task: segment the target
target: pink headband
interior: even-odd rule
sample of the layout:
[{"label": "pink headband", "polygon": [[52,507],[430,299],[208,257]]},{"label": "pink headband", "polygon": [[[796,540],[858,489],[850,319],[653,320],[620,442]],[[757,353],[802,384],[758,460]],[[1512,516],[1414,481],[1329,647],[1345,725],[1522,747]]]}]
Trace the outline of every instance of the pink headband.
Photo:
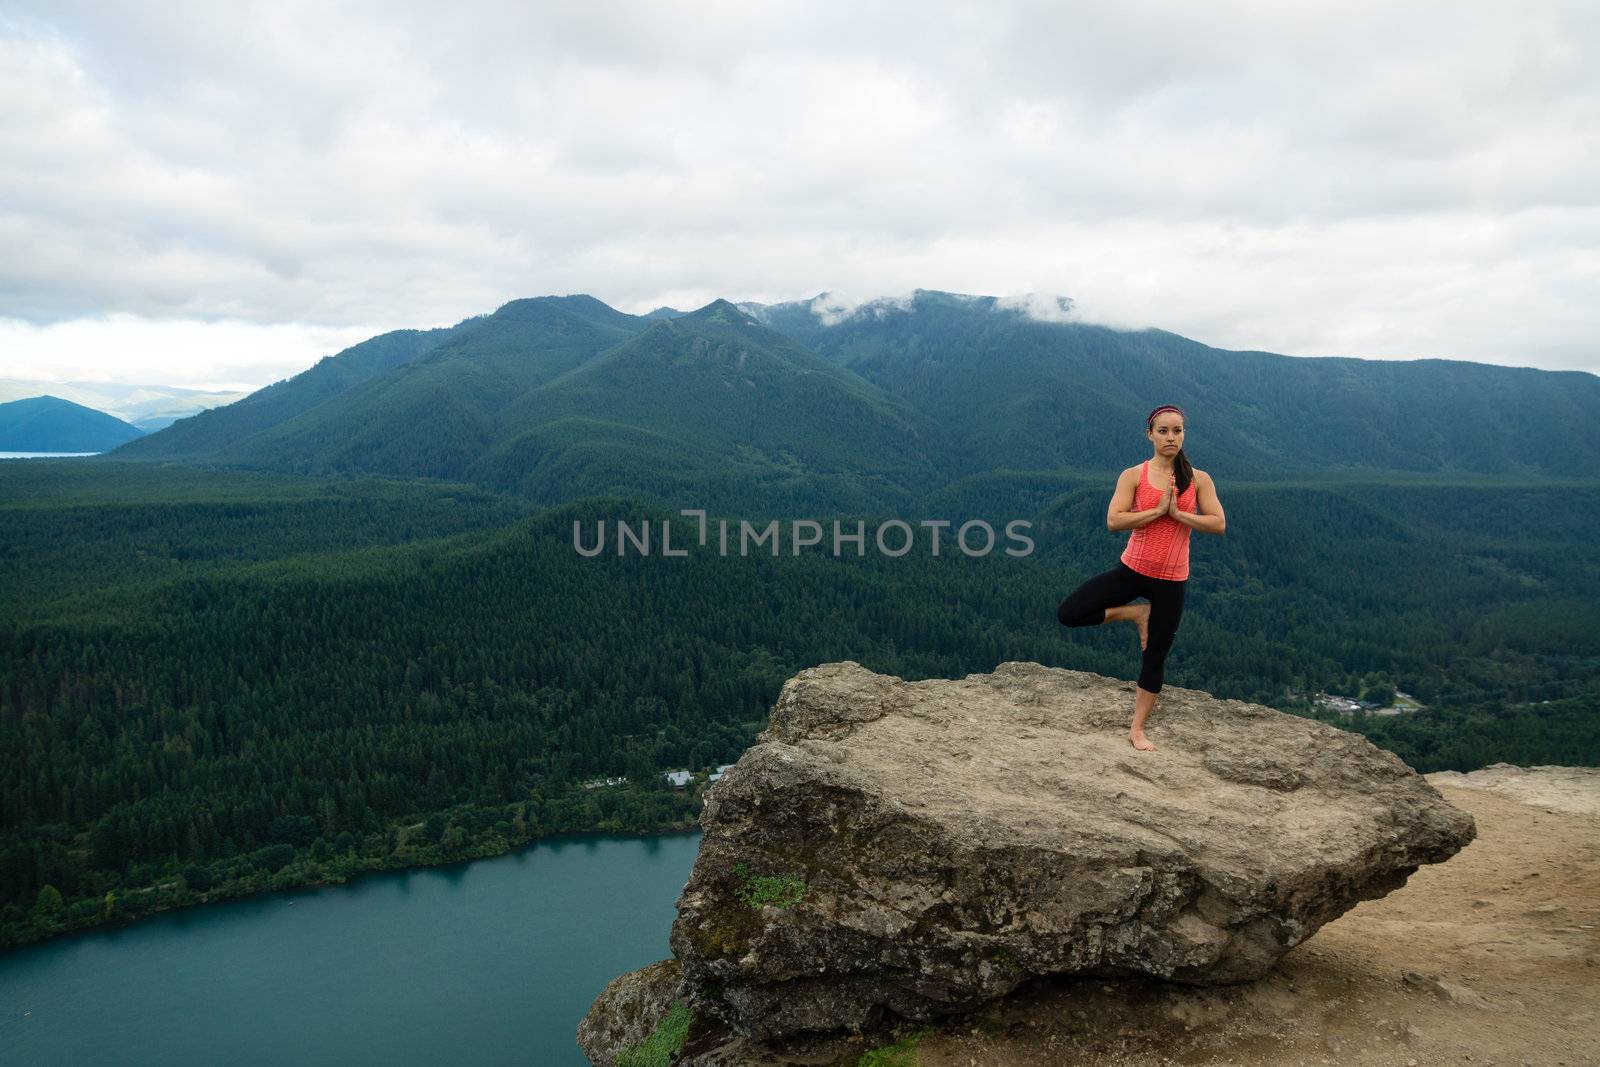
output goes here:
[{"label": "pink headband", "polygon": [[1152,426],[1155,417],[1162,412],[1167,411],[1174,411],[1182,416],[1186,417],[1181,409],[1173,405],[1163,405],[1153,410],[1147,417],[1147,427]]}]

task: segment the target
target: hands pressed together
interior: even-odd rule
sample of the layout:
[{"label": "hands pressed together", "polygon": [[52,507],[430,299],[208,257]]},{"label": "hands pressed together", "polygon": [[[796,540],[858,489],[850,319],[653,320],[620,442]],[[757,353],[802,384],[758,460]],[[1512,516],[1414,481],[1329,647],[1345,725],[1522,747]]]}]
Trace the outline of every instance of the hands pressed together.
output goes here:
[{"label": "hands pressed together", "polygon": [[1174,516],[1180,512],[1177,503],[1178,494],[1176,486],[1175,473],[1169,476],[1169,485],[1163,489],[1158,508],[1162,516]]}]

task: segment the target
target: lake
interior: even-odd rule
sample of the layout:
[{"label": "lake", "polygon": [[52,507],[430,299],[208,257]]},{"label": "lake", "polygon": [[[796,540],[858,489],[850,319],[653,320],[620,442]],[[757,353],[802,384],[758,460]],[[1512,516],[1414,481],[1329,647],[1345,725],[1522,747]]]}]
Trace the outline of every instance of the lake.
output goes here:
[{"label": "lake", "polygon": [[342,886],[277,893],[172,911],[126,927],[98,930],[0,954],[0,1062],[31,1065],[140,1064],[468,1064],[586,1065],[574,1039],[577,1023],[609,979],[670,955],[667,940],[676,902],[696,858],[700,833],[653,836],[580,835],[536,843],[512,854],[455,866],[368,875]]}]

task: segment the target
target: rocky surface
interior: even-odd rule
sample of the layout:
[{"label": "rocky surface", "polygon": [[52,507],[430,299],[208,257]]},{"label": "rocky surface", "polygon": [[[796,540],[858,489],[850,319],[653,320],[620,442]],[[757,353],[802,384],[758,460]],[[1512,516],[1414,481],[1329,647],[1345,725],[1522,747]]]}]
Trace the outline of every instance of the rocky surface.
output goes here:
[{"label": "rocky surface", "polygon": [[[767,730],[707,796],[702,846],[670,937],[682,973],[654,1000],[688,999],[696,1009],[695,1063],[713,1063],[736,1043],[740,1062],[783,1062],[785,1041],[809,1045],[817,1063],[888,1020],[927,1020],[982,1007],[1017,989],[1054,976],[1151,977],[1196,986],[1259,979],[1288,951],[1357,903],[1398,889],[1420,865],[1446,860],[1474,838],[1473,820],[1397,759],[1358,736],[1271,709],[1168,686],[1147,730],[1158,749],[1140,754],[1126,742],[1132,683],[1027,663],[1005,663],[990,674],[910,683],[846,662],[805,670],[785,684]],[[777,901],[752,908],[764,888]],[[609,1012],[603,995],[590,1015]]]},{"label": "rocky surface", "polygon": [[[754,1039],[875,1025],[885,1010],[918,1021],[974,1007],[1046,974],[1150,975],[1207,985],[1259,978],[1287,950],[1359,901],[1397,889],[1420,864],[1444,861],[1473,838],[1473,822],[1397,758],[1354,734],[1267,708],[1168,686],[1150,734],[1158,749],[1141,754],[1126,742],[1131,683],[1018,661],[964,679],[906,682],[845,661],[802,671],[784,685],[767,730],[708,795],[701,821],[705,834],[670,937],[694,1005]],[[802,880],[806,896],[791,906],[750,907],[739,895],[739,865],[758,876]]]},{"label": "rocky surface", "polygon": [[1496,763],[1472,772],[1439,772],[1428,777],[1437,784],[1466,788],[1486,789],[1555,811],[1600,816],[1600,768],[1551,766],[1522,767],[1503,763]]},{"label": "rocky surface", "polygon": [[601,1067],[611,1067],[619,1051],[642,1041],[652,1032],[661,1016],[665,1014],[679,990],[680,968],[677,959],[668,959],[619,976],[608,983],[597,999],[595,1004],[604,1004],[604,1011],[590,1011],[581,1022],[577,1034],[578,1043],[592,1063]]},{"label": "rocky surface", "polygon": [[[1427,775],[1452,803],[1472,813],[1478,837],[1448,863],[1422,867],[1400,890],[1359,905],[1289,952],[1266,976],[1254,982],[1206,988],[1152,979],[1041,978],[969,1015],[949,1016],[916,1046],[917,1067],[1202,1067],[1227,1064],[1231,1067],[1401,1067],[1406,1064],[1529,1067],[1600,1064],[1600,815],[1560,810],[1498,791],[1452,785],[1452,773]],[[705,1027],[675,1067],[857,1067],[863,1053],[915,1033],[921,1025],[891,1024],[876,1032],[804,1036],[767,1045]],[[1527,787],[1571,790],[1574,780],[1589,782],[1584,810],[1600,812],[1600,777],[1590,768],[1540,767],[1517,776]]]}]

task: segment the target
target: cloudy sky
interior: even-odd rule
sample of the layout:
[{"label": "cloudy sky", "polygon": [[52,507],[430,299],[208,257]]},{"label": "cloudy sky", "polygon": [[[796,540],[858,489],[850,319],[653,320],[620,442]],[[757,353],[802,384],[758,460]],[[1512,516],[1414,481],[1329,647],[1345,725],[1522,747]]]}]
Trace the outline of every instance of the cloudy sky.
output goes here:
[{"label": "cloudy sky", "polygon": [[387,328],[447,325],[520,296],[588,292],[626,311],[697,307],[716,297],[777,302],[829,291],[845,302],[927,288],[993,295],[1068,294],[1086,321],[1166,328],[1218,347],[1375,358],[1448,358],[1600,373],[1600,4],[1440,2],[1060,3],[527,3],[71,3],[0,2],[0,377],[252,388],[301,371],[322,356]]}]

